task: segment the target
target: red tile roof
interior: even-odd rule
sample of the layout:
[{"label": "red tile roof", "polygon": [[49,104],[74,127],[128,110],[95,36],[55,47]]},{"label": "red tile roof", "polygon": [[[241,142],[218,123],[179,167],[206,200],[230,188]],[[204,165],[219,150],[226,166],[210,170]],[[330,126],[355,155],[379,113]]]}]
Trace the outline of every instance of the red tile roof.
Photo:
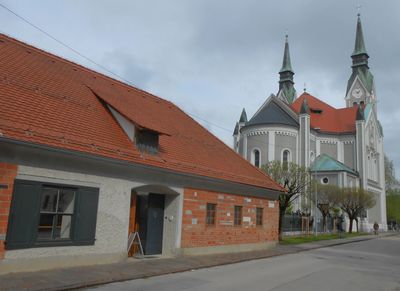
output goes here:
[{"label": "red tile roof", "polygon": [[337,109],[333,107],[313,96],[307,93],[303,93],[302,95],[297,98],[293,104],[291,104],[291,108],[296,112],[299,113],[302,104],[305,98],[307,99],[308,105],[311,111],[310,118],[311,128],[318,129],[322,132],[331,133],[353,133],[356,131],[355,124],[357,108],[355,107],[343,108]]},{"label": "red tile roof", "polygon": [[[214,178],[281,191],[283,189],[269,177],[254,167],[172,103],[141,90],[16,40],[4,35],[0,35],[0,131],[3,137],[23,141],[95,155],[187,173]],[[123,115],[139,126],[161,132],[159,153],[155,155],[139,152],[99,98],[113,107]]]}]

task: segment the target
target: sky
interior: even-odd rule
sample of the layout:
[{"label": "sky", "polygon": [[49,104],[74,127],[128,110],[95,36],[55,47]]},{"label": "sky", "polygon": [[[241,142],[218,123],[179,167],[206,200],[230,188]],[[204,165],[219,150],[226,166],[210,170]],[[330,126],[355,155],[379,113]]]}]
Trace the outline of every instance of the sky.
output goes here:
[{"label": "sky", "polygon": [[400,112],[398,87],[400,80],[400,0],[337,0],[333,1],[309,0],[196,0],[143,1],[129,0],[81,0],[40,0],[34,1],[0,0],[0,4],[5,6],[54,37],[102,66],[98,66],[68,49],[0,6],[0,32],[113,77],[109,70],[138,87],[175,103],[228,145],[232,145],[232,132],[244,106],[250,118],[271,93],[277,94],[279,72],[282,62],[285,34],[289,35],[290,50],[296,91],[301,94],[305,86],[309,93],[337,108],[345,107],[344,97],[348,78],[351,74],[351,54],[354,47],[357,13],[360,12],[366,46],[370,59],[370,69],[375,78],[378,107],[378,117],[383,125],[385,152],[396,166],[396,176],[400,177]]}]

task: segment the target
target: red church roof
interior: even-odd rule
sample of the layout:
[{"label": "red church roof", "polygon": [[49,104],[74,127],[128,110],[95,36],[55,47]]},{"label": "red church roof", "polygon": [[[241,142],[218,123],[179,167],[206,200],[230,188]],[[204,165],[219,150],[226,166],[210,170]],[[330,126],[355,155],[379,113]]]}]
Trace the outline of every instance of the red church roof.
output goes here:
[{"label": "red church roof", "polygon": [[291,108],[299,114],[302,103],[306,98],[311,112],[310,117],[311,128],[318,129],[322,132],[331,133],[354,133],[356,130],[355,123],[356,117],[357,107],[342,108],[338,109],[333,107],[313,96],[307,93],[303,93],[302,95],[297,98],[293,104],[291,104]]},{"label": "red church roof", "polygon": [[[0,39],[0,137],[59,148],[176,171],[230,181],[280,191],[284,190],[269,177],[254,167],[172,103],[131,86],[1,34]],[[140,152],[128,137],[103,103],[106,102],[139,127],[150,129],[160,133],[159,153],[155,155]]]}]

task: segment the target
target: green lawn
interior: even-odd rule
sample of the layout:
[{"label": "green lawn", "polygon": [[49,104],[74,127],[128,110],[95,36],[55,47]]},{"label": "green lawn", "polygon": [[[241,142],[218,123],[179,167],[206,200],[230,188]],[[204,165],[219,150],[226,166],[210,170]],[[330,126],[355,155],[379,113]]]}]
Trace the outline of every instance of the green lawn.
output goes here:
[{"label": "green lawn", "polygon": [[[311,242],[323,240],[338,239],[340,235],[336,234],[319,234],[316,236],[313,234],[311,234],[307,236],[290,236],[284,237],[282,241],[279,243],[284,244],[298,244]],[[349,238],[359,236],[366,235],[369,233],[350,233],[352,234],[346,233],[342,233],[342,238]]]}]

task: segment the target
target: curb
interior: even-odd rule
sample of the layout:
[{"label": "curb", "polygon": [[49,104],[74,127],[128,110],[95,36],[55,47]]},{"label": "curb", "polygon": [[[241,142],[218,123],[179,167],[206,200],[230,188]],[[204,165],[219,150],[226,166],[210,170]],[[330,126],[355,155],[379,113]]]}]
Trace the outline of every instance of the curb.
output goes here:
[{"label": "curb", "polygon": [[276,248],[270,249],[268,253],[260,254],[256,253],[252,255],[250,251],[249,256],[228,257],[221,257],[220,261],[216,260],[216,261],[207,262],[207,259],[203,260],[199,259],[203,256],[197,256],[187,257],[187,261],[183,260],[176,265],[169,268],[160,269],[157,271],[135,274],[119,273],[111,274],[108,276],[103,276],[98,279],[94,278],[91,280],[72,283],[63,286],[49,287],[35,290],[65,290],[90,288],[107,284],[139,279],[143,279],[158,276],[178,273],[191,271],[220,266],[235,264],[243,262],[263,259],[304,252],[312,250],[365,241],[399,235],[398,233],[393,233],[376,236],[372,235],[364,236],[348,239],[339,239],[329,242],[329,240],[321,241],[319,242],[328,242],[325,244],[320,244],[317,242],[313,242],[306,246],[301,247],[301,245],[280,245],[278,244]]},{"label": "curb", "polygon": [[112,280],[107,280],[99,282],[88,283],[84,285],[80,284],[65,286],[55,289],[47,289],[50,290],[61,290],[80,289],[94,287],[106,284],[113,283],[128,281],[133,280],[142,279],[165,275],[191,271],[214,267],[240,263],[249,261],[265,259],[269,258],[298,253],[329,247],[359,242],[362,241],[367,241],[384,237],[395,236],[399,234],[390,234],[392,235],[362,237],[348,240],[344,239],[330,244],[322,245],[317,245],[313,247],[307,248],[298,248],[293,250],[283,251],[279,251],[276,253],[269,254],[267,255],[236,259],[225,262],[210,263],[190,268],[185,267],[172,270],[156,272],[151,274],[133,276],[128,278],[124,278]]}]

